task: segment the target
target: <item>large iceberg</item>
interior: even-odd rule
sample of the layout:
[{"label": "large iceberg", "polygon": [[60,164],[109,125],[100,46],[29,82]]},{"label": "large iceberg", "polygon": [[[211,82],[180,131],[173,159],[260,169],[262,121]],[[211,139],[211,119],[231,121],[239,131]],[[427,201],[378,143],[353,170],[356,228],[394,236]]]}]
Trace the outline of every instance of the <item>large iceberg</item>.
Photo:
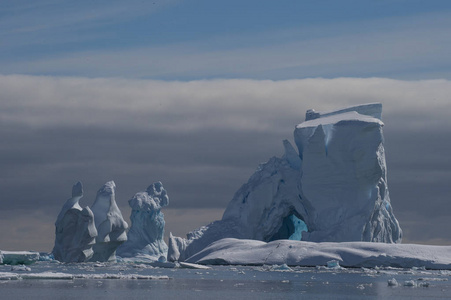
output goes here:
[{"label": "large iceberg", "polygon": [[325,242],[365,241],[372,242],[400,243],[402,233],[397,220],[393,214],[388,192],[381,116],[382,104],[367,104],[330,112],[316,112],[310,109],[306,114],[306,121],[296,127],[294,135],[298,153],[288,141],[284,141],[285,153],[282,158],[273,157],[267,163],[261,164],[246,184],[237,191],[224,213],[223,218],[188,234],[186,239],[170,236],[168,256],[169,260],[184,260],[197,253],[213,242],[225,238],[253,239],[268,242],[280,239],[295,239],[304,241]]},{"label": "large iceberg", "polygon": [[120,210],[117,205],[115,199],[115,190],[116,186],[114,181],[109,181],[98,191],[95,201],[91,208],[94,215],[95,226],[98,234],[96,238],[96,242],[93,247],[94,254],[90,260],[93,261],[116,261],[116,249],[127,240],[127,235],[126,230],[129,226],[124,220]]},{"label": "large iceberg", "polygon": [[83,188],[81,182],[77,182],[73,187],[72,192],[72,197],[66,201],[55,222],[55,244],[52,252],[55,259],[64,262],[82,262],[86,261],[92,257],[94,253],[92,248],[94,244],[97,233],[94,222],[94,216],[89,207],[81,208],[79,201],[83,196]]},{"label": "large iceberg", "polygon": [[128,240],[117,249],[117,255],[121,257],[149,257],[150,259],[157,260],[162,256],[166,259],[168,247],[163,239],[165,222],[163,213],[161,212],[161,208],[168,205],[169,201],[168,195],[161,182],[156,182],[148,187],[146,191],[135,194],[133,198],[129,200],[129,204],[132,209],[130,220],[131,219],[132,224],[128,234]]}]

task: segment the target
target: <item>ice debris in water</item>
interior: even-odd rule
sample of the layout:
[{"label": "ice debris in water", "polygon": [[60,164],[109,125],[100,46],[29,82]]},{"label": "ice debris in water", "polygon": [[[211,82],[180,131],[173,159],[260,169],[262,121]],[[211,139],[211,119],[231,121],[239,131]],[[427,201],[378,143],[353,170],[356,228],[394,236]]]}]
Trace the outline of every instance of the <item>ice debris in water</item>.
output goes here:
[{"label": "ice debris in water", "polygon": [[396,279],[394,278],[390,279],[388,281],[388,286],[397,286],[399,285]]},{"label": "ice debris in water", "polygon": [[31,271],[31,268],[24,265],[15,265],[11,266],[11,271]]},{"label": "ice debris in water", "polygon": [[334,269],[341,269],[341,267],[339,263],[339,261],[335,260],[330,260],[332,261],[328,261],[327,264],[327,268]]},{"label": "ice debris in water", "polygon": [[109,273],[99,274],[76,274],[57,272],[26,273],[22,274],[9,272],[0,272],[0,280],[11,280],[30,279],[53,280],[57,279],[62,280],[84,279],[123,279],[127,280],[132,279],[149,279],[147,280],[156,279],[171,279],[166,275],[151,275],[129,274],[113,274]]},{"label": "ice debris in water", "polygon": [[415,287],[416,285],[415,281],[413,280],[407,280],[406,282],[405,280],[403,285],[406,286]]}]

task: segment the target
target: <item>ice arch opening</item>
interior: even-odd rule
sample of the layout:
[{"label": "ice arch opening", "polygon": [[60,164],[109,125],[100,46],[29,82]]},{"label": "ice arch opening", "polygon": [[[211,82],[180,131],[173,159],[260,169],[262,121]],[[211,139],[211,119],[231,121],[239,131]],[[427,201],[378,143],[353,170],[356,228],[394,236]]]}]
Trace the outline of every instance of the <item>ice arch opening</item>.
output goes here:
[{"label": "ice arch opening", "polygon": [[296,240],[302,240],[302,232],[308,232],[308,228],[305,222],[300,218],[299,218],[294,214],[290,214],[283,219],[279,229],[267,242],[283,239]]}]

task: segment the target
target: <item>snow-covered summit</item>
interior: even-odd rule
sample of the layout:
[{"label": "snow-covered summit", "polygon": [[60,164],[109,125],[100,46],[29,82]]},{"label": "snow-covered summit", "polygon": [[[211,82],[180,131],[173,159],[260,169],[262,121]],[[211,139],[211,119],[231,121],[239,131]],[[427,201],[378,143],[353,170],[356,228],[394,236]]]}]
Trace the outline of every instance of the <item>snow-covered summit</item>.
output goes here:
[{"label": "snow-covered summit", "polygon": [[213,242],[223,238],[234,238],[260,240],[267,242],[278,239],[300,239],[304,241],[326,242],[363,241],[392,243],[400,242],[402,233],[397,220],[393,214],[388,193],[381,116],[382,104],[366,104],[329,112],[316,112],[310,109],[306,115],[306,121],[295,128],[294,135],[298,153],[288,141],[284,141],[285,153],[282,158],[273,157],[266,164],[261,164],[246,184],[239,189],[228,206],[222,219],[188,234],[188,240],[170,236],[170,259],[185,259],[198,252]]},{"label": "snow-covered summit", "polygon": [[327,125],[332,125],[336,124],[340,122],[359,122],[374,123],[383,126],[384,124],[380,119],[372,117],[373,116],[363,115],[354,111],[346,112],[339,114],[333,114],[325,116],[322,116],[318,118],[309,120],[302,123],[295,127],[299,129],[301,128],[316,127],[320,125],[324,126]]},{"label": "snow-covered summit", "polygon": [[347,108],[337,110],[329,111],[318,112],[313,109],[307,110],[305,118],[306,122],[310,120],[336,115],[342,115],[347,112],[356,112],[361,115],[371,116],[380,120],[382,115],[382,103],[368,103],[370,104],[365,104],[347,107]]}]

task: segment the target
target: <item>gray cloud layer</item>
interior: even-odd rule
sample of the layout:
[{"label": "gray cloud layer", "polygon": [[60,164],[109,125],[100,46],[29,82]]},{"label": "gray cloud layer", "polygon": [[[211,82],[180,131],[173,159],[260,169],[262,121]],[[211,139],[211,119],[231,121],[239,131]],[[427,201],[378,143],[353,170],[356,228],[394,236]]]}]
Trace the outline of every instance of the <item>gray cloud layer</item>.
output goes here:
[{"label": "gray cloud layer", "polygon": [[[92,205],[97,189],[105,182],[114,179],[118,187],[117,203],[123,208],[127,207],[127,200],[136,192],[144,189],[153,181],[162,180],[170,196],[173,223],[172,230],[179,234],[192,229],[181,223],[175,211],[195,212],[197,208],[210,209],[198,221],[209,220],[208,212],[215,211],[213,220],[260,163],[272,156],[282,154],[281,139],[291,139],[294,126],[303,121],[306,109],[328,110],[368,102],[383,102],[390,193],[395,211],[405,231],[405,241],[447,243],[451,226],[448,221],[451,169],[450,154],[451,103],[448,97],[451,93],[451,82],[446,80],[404,81],[375,78],[364,79],[350,78],[273,81],[263,80],[222,80],[179,82],[169,81],[12,76],[0,76],[0,196],[2,224],[15,227],[11,232],[23,232],[21,239],[36,240],[30,237],[41,234],[53,220],[64,202],[69,197],[72,184],[79,180],[84,182],[86,192],[81,205]],[[47,237],[49,245],[46,250],[50,250],[53,237],[52,231]],[[7,237],[0,237],[0,249],[8,241]],[[184,218],[197,215],[185,213]],[[18,248],[22,245],[14,239]]]}]

